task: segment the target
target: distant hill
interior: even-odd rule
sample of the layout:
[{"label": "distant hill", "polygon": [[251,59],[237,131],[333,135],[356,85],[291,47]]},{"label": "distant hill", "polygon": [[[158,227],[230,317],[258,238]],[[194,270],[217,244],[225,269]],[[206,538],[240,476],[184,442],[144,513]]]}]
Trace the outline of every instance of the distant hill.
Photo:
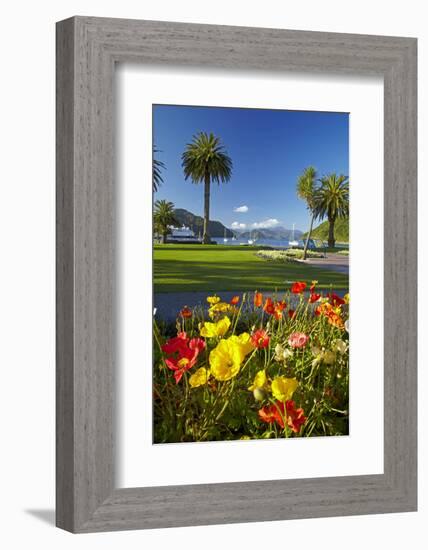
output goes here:
[{"label": "distant hill", "polygon": [[[336,219],[334,232],[336,241],[341,242],[349,242],[349,219],[347,218]],[[328,236],[329,224],[327,220],[315,228],[312,232],[312,237],[318,239],[324,240],[328,240]],[[307,232],[302,236],[306,238]]]},{"label": "distant hill", "polygon": [[[196,237],[203,232],[203,218],[192,213],[184,209],[175,209],[174,214],[180,224],[189,227],[194,232]],[[208,226],[209,235],[214,238],[220,238],[225,236],[229,238],[233,238],[234,233],[223,225],[220,221],[210,220]]]},{"label": "distant hill", "polygon": [[[243,238],[261,239],[290,240],[293,236],[293,230],[282,227],[276,227],[274,228],[264,228],[255,230],[239,232],[239,236]],[[294,238],[298,240],[302,237],[303,233],[302,231],[295,229],[294,234]]]}]

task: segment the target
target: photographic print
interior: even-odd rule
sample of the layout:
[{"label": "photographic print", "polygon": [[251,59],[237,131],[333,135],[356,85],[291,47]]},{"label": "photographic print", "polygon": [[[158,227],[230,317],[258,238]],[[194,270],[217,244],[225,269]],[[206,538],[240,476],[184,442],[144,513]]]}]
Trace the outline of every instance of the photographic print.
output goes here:
[{"label": "photographic print", "polygon": [[349,272],[350,250],[349,227],[349,113],[155,104],[153,108],[153,417],[153,443],[174,443],[349,435]]}]

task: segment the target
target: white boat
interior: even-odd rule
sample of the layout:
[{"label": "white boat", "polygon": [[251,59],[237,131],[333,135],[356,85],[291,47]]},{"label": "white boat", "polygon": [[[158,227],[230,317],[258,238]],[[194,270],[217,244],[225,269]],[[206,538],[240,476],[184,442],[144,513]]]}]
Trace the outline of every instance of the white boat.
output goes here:
[{"label": "white boat", "polygon": [[224,230],[224,237],[223,241],[226,242],[228,242],[228,238],[226,236],[226,227]]},{"label": "white boat", "polygon": [[178,227],[170,226],[170,231],[172,232],[168,236],[168,242],[181,241],[193,241],[196,239],[195,234],[190,228],[183,225],[182,227]]},{"label": "white boat", "polygon": [[289,242],[289,246],[290,246],[294,247],[299,245],[299,242],[295,240],[295,223],[293,223],[292,235],[292,239]]}]

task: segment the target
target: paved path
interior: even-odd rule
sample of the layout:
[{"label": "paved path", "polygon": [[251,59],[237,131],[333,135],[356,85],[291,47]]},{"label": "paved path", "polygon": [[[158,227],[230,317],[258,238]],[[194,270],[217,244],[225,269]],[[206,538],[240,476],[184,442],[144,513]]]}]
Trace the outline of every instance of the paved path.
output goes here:
[{"label": "paved path", "polygon": [[298,260],[299,262],[307,264],[313,266],[345,274],[349,274],[349,256],[345,256],[340,254],[331,253],[327,253],[327,258],[311,258],[304,261],[302,260]]}]

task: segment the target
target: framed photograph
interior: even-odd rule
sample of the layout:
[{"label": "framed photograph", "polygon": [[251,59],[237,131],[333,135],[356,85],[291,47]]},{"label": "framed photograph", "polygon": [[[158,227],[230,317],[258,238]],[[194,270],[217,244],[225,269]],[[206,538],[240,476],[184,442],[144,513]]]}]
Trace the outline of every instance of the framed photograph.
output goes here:
[{"label": "framed photograph", "polygon": [[73,533],[409,511],[417,508],[416,327],[416,39],[81,17],[57,23],[57,525]]}]

